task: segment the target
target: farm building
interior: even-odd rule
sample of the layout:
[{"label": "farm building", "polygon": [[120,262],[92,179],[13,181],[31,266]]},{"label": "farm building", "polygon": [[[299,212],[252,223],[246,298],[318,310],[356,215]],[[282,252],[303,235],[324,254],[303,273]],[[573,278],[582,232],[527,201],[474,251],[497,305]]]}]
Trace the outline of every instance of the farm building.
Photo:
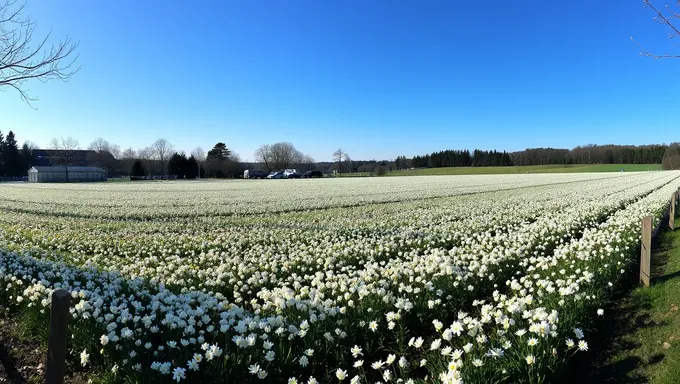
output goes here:
[{"label": "farm building", "polygon": [[33,166],[28,172],[28,182],[89,182],[106,181],[106,172],[103,168],[95,167],[90,167],[70,166],[66,167],[62,166]]}]

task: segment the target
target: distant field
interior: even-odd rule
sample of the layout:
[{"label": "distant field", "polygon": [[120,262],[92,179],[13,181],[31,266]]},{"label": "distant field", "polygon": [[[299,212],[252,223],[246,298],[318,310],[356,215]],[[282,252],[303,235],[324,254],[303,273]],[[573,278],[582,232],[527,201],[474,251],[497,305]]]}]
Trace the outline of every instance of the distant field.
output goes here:
[{"label": "distant field", "polygon": [[427,175],[463,175],[486,174],[510,174],[533,173],[575,173],[598,172],[617,172],[623,169],[628,172],[645,171],[654,171],[662,169],[660,164],[605,164],[585,165],[577,164],[575,165],[548,165],[526,166],[492,167],[451,167],[393,171],[386,174],[389,176],[404,176]]}]

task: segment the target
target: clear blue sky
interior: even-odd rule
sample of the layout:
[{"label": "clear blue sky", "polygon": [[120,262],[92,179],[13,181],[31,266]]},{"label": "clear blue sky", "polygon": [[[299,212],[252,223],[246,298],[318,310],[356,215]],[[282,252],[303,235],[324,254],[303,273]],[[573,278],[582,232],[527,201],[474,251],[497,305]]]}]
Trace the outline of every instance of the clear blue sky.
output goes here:
[{"label": "clear blue sky", "polygon": [[0,92],[0,131],[15,130],[19,141],[30,140],[44,146],[54,136],[76,136],[84,147],[98,135],[122,146],[138,149],[163,136],[185,152],[199,145],[207,150],[220,140],[249,161],[260,144],[289,141],[319,161],[328,160],[337,147],[345,148],[353,159],[390,159],[400,155],[410,156],[442,149],[472,148],[514,150],[540,146],[567,147],[590,143],[641,144],[680,141],[677,116],[680,97],[680,60],[656,60],[640,57],[630,35],[653,51],[673,51],[665,28],[651,21],[653,14],[637,0],[623,1],[457,1],[331,0],[153,1],[29,0],[27,11],[39,24],[39,34],[52,29],[55,36],[69,35],[80,42],[81,71],[69,82],[29,83],[31,94],[40,98],[33,111],[12,91]]}]

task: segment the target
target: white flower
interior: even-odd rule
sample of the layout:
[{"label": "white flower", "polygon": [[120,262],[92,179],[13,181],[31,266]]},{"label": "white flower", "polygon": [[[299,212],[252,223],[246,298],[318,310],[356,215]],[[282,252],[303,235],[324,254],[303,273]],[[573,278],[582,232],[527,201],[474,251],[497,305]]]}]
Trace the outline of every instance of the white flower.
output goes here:
[{"label": "white flower", "polygon": [[599,316],[603,316],[604,314],[604,310],[602,309],[598,309],[597,311],[597,315]]},{"label": "white flower", "polygon": [[580,340],[578,343],[578,347],[580,351],[587,351],[588,349],[588,345],[586,341],[584,340]]},{"label": "white flower", "polygon": [[439,349],[439,348],[441,344],[441,339],[436,339],[431,343],[430,350],[435,350]]},{"label": "white flower", "polygon": [[250,365],[248,369],[250,374],[255,375],[259,372],[261,368],[260,367],[258,364],[252,364],[254,365]]},{"label": "white flower", "polygon": [[188,366],[189,370],[196,371],[199,369],[199,365],[197,361],[194,359],[192,359],[187,362],[187,368]]},{"label": "white flower", "polygon": [[356,358],[361,355],[363,355],[362,350],[359,346],[355,345],[351,350],[352,355],[355,359]]},{"label": "white flower", "polygon": [[178,382],[186,377],[185,372],[186,374],[186,369],[178,367],[176,367],[173,371],[173,380],[174,380]]},{"label": "white flower", "polygon": [[298,360],[300,366],[305,367],[308,365],[309,361],[307,356],[303,355]]},{"label": "white flower", "polygon": [[86,350],[83,350],[80,355],[81,363],[82,366],[84,367],[88,364],[89,360],[89,355]]},{"label": "white flower", "polygon": [[584,335],[583,331],[579,328],[574,328],[574,333],[577,339],[581,339],[585,336]]},{"label": "white flower", "polygon": [[536,360],[534,356],[530,354],[531,355],[527,355],[525,359],[528,365],[532,365],[534,364]]},{"label": "white flower", "polygon": [[383,367],[384,364],[385,363],[380,360],[377,361],[371,364],[371,367],[376,370],[377,370]]},{"label": "white flower", "polygon": [[336,377],[341,381],[345,379],[347,375],[347,371],[342,369],[338,368],[336,372]]}]

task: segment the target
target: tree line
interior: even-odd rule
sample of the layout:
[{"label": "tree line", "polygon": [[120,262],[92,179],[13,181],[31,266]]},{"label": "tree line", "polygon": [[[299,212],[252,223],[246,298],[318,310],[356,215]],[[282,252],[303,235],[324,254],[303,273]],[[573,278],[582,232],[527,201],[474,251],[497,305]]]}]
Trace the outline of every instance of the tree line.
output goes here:
[{"label": "tree line", "polygon": [[[446,150],[418,156],[409,159],[404,156],[397,157],[391,165],[395,169],[420,168],[457,167],[510,166],[541,165],[592,164],[664,164],[664,158],[670,156],[677,144],[665,145],[666,144],[634,146],[622,145],[592,145],[592,144],[571,149],[547,148],[531,148],[521,151],[508,153],[494,150],[490,151],[475,149],[472,153],[468,150]],[[669,160],[665,162],[671,164]]]}]

